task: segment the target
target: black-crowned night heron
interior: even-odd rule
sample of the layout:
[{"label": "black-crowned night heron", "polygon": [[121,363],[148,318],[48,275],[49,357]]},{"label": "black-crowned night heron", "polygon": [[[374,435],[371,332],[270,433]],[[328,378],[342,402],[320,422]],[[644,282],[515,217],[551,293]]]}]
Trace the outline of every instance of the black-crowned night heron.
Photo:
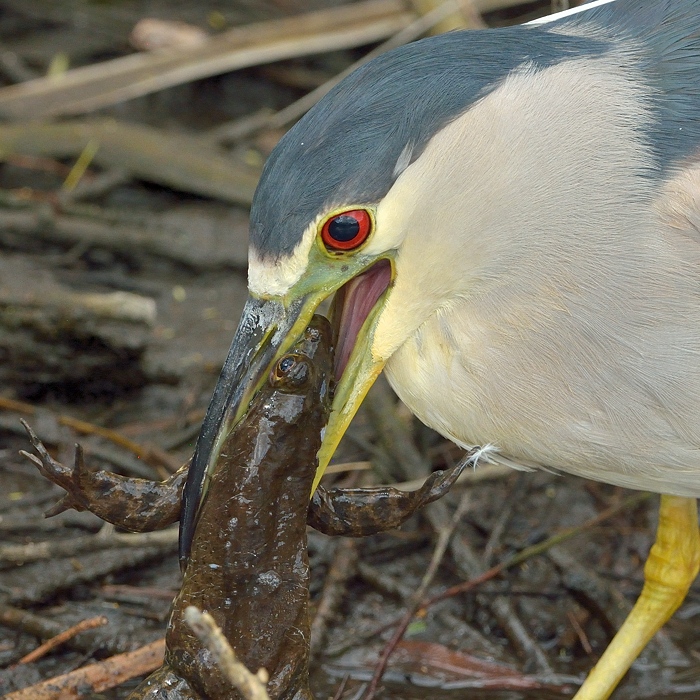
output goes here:
[{"label": "black-crowned night heron", "polygon": [[595,3],[548,23],[482,31],[449,33],[404,46],[371,61],[344,80],[282,139],[266,164],[251,211],[248,301],[198,441],[186,494],[182,546],[186,554],[198,501],[224,435],[244,411],[271,364],[298,337],[321,302],[335,292],[333,315],[338,326],[336,394],[320,457],[319,478],[369,387],[383,369],[399,397],[422,421],[461,446],[491,445],[490,459],[524,467],[544,466],[614,484],[663,493],[657,539],[646,566],[644,590],[632,613],[575,698],[589,700],[607,698],[645,644],[680,604],[699,569],[700,543],[695,497],[700,496],[700,0],[619,0]]}]

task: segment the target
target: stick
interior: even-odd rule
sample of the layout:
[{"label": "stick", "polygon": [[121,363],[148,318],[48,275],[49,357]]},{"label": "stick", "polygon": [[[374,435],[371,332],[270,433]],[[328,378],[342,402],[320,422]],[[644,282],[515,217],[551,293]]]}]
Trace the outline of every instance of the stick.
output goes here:
[{"label": "stick", "polygon": [[[487,570],[479,576],[447,589],[440,594],[421,600],[419,605],[414,608],[414,614],[423,610],[449,597],[471,591],[483,583],[492,579],[504,571],[532,557],[543,553],[553,546],[584,532],[623,511],[637,506],[649,499],[652,494],[646,493],[640,493],[628,498],[602,512],[597,516],[579,525],[562,530],[546,540],[523,550],[509,559]],[[371,636],[375,637],[393,626],[399,626],[392,639],[396,638],[396,644],[400,640],[408,626],[406,622],[407,614],[371,631]],[[370,700],[367,696],[363,700]]]},{"label": "stick", "polygon": [[[164,467],[171,473],[177,470],[180,466],[176,459],[160,448],[136,443],[117,431],[90,423],[65,414],[60,414],[55,418],[59,424],[71,428],[80,434],[86,434],[97,435],[131,452],[148,464],[155,467]],[[0,396],[0,410],[7,410],[31,416],[36,415],[36,407],[32,404],[5,397]]]},{"label": "stick", "polygon": [[238,204],[249,205],[259,176],[258,169],[246,165],[207,143],[200,137],[181,132],[176,133],[144,125],[103,118],[93,118],[56,123],[30,122],[0,125],[0,157],[4,159],[13,154],[48,156],[59,158],[79,156],[90,141],[98,145],[94,153],[94,163],[106,168],[125,171],[138,178],[179,190]]},{"label": "stick", "polygon": [[188,606],[185,610],[184,616],[187,623],[203,644],[213,655],[217,664],[226,677],[231,683],[243,696],[247,700],[270,700],[265,688],[268,678],[266,669],[261,669],[255,674],[251,673],[242,663],[238,661],[232,648],[223,633],[209,614],[199,610],[194,606]]},{"label": "stick", "polygon": [[49,116],[76,115],[184,83],[242,68],[294,57],[354,47],[378,41],[397,32],[415,17],[399,0],[367,0],[361,2],[283,19],[256,23],[232,29],[190,49],[168,48],[124,57],[67,71],[59,77],[45,77],[0,89],[0,113],[12,119],[41,119]]},{"label": "stick", "polygon": [[161,666],[163,662],[165,647],[165,639],[160,639],[134,651],[111,657],[103,661],[83,667],[69,673],[46,680],[24,689],[4,695],[4,700],[78,700],[85,697],[90,691],[97,693],[113,688],[128,680],[151,672]]},{"label": "stick", "polygon": [[49,559],[70,557],[89,552],[108,550],[124,547],[174,546],[178,540],[178,531],[177,526],[159,531],[139,533],[112,533],[106,536],[100,533],[61,540],[54,540],[38,542],[30,542],[26,544],[14,544],[0,545],[0,563],[24,564]]},{"label": "stick", "polygon": [[422,607],[426,608],[442,600],[471,590],[482,583],[493,578],[501,572],[537,555],[542,554],[553,546],[573,537],[598,525],[602,522],[625,510],[639,505],[650,498],[651,494],[647,493],[642,493],[634,495],[607,509],[591,519],[580,525],[564,529],[540,543],[527,548],[510,558],[493,567],[477,577],[449,588],[437,595],[423,601]]},{"label": "stick", "polygon": [[22,657],[17,663],[22,664],[31,663],[41,658],[55,648],[63,644],[81,632],[108,624],[108,619],[103,616],[97,616],[83,620],[50,639],[45,642],[31,652]]},{"label": "stick", "polygon": [[[36,637],[42,641],[63,633],[62,625],[54,620],[8,605],[0,602],[0,625],[10,629],[17,630]],[[67,641],[65,645],[72,649],[91,655],[97,647],[110,655],[121,654],[128,650],[129,640],[123,635],[108,635],[105,630],[98,629],[86,632]]]},{"label": "stick", "polygon": [[390,657],[403,637],[414,616],[419,608],[445,554],[450,540],[457,526],[469,507],[471,493],[467,491],[463,495],[457,508],[448,524],[438,530],[438,540],[429,566],[418,588],[413,595],[407,610],[398,627],[383,650],[371,681],[364,696],[364,700],[373,700],[379,683],[385,672]]},{"label": "stick", "polygon": [[312,660],[321,651],[325,640],[328,628],[344,597],[348,581],[355,573],[357,564],[358,554],[355,541],[349,538],[342,538],[336,547],[332,563],[325,578],[322,592],[310,630],[310,653]]}]

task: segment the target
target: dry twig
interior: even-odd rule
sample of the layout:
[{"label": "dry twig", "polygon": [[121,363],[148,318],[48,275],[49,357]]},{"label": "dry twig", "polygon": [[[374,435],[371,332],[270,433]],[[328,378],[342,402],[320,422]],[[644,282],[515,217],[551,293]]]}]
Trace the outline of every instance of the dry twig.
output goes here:
[{"label": "dry twig", "polygon": [[428,607],[444,599],[473,590],[477,586],[493,578],[505,570],[545,552],[555,545],[565,541],[600,524],[604,521],[627,509],[634,508],[650,498],[651,494],[647,493],[638,493],[609,508],[582,524],[561,530],[542,542],[526,548],[510,558],[493,567],[477,577],[451,587],[439,594],[423,601],[422,608]]},{"label": "dry twig", "polygon": [[79,156],[90,141],[98,145],[94,154],[94,162],[105,168],[122,170],[140,179],[187,192],[220,199],[226,202],[249,205],[259,176],[258,170],[241,162],[206,143],[202,138],[185,133],[174,133],[144,125],[102,118],[93,118],[59,123],[44,123],[36,121],[19,124],[4,124],[0,126],[0,153],[3,160],[13,154],[50,156],[58,158]]},{"label": "dry twig", "polygon": [[213,655],[218,666],[229,681],[243,696],[247,700],[269,700],[265,685],[268,679],[268,675],[265,669],[258,670],[257,674],[251,673],[236,657],[234,652],[223,633],[209,613],[199,611],[195,606],[188,606],[185,610],[184,616],[187,623],[200,640]]},{"label": "dry twig", "polygon": [[46,77],[0,89],[0,113],[9,118],[18,119],[80,114],[176,85],[250,66],[301,56],[369,44],[392,35],[410,22],[415,15],[407,10],[401,0],[367,0],[361,2],[287,18],[237,27],[212,38],[197,46],[186,48],[166,48],[142,54],[136,54],[68,71],[58,78]]},{"label": "dry twig", "polygon": [[358,556],[356,542],[349,538],[343,538],[337,544],[332,563],[325,578],[318,606],[310,630],[311,645],[310,652],[312,659],[319,653],[325,640],[326,633],[331,619],[338,608],[343,598],[348,580],[355,574]]},{"label": "dry twig", "polygon": [[4,700],[78,700],[90,692],[98,693],[117,686],[126,681],[152,671],[162,665],[165,647],[164,639],[160,639],[134,651],[111,657],[103,661],[83,667],[69,673],[46,680],[24,689],[4,695]]},{"label": "dry twig", "polygon": [[[49,639],[62,633],[62,624],[54,620],[13,606],[0,603],[0,625],[15,630],[23,632],[41,639]],[[68,647],[91,655],[97,647],[110,655],[121,654],[128,650],[129,639],[124,635],[106,634],[105,630],[97,629],[92,631],[88,631],[70,639],[65,643]]]},{"label": "dry twig", "polygon": [[22,657],[17,664],[27,664],[36,661],[44,656],[55,648],[63,644],[81,632],[105,625],[109,622],[105,616],[98,616],[83,620],[43,643],[31,652]]},{"label": "dry twig", "polygon": [[26,564],[32,562],[57,558],[71,557],[93,551],[112,550],[123,547],[145,547],[156,546],[171,547],[176,545],[178,540],[178,530],[176,526],[159,531],[140,533],[122,533],[112,532],[106,535],[101,532],[94,535],[81,536],[63,540],[55,540],[39,542],[30,542],[26,544],[14,544],[0,545],[0,563]]},{"label": "dry twig", "polygon": [[469,507],[471,493],[465,492],[449,523],[438,530],[438,539],[428,569],[423,577],[420,585],[413,595],[409,606],[398,627],[383,650],[371,681],[363,700],[373,700],[379,683],[386,669],[390,657],[403,637],[411,621],[419,608],[424,597],[435,576],[445,554],[450,540],[456,528]]},{"label": "dry twig", "polygon": [[[90,423],[65,414],[59,414],[56,418],[58,424],[71,428],[80,434],[97,435],[131,452],[145,462],[155,467],[164,467],[170,472],[176,471],[181,465],[177,464],[175,459],[163,450],[154,446],[138,444],[121,434],[117,431]],[[7,410],[31,416],[36,415],[36,407],[32,404],[5,397],[0,396],[0,410]]]}]

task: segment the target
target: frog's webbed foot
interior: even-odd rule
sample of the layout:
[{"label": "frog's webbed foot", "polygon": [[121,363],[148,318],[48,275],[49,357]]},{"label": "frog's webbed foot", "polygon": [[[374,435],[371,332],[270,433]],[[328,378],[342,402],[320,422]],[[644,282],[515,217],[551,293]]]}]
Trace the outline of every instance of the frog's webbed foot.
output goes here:
[{"label": "frog's webbed foot", "polygon": [[441,497],[448,492],[464,469],[472,461],[465,459],[449,470],[433,472],[426,480],[422,487],[414,491],[406,492],[390,487],[343,489],[326,489],[319,487],[314,494],[310,504],[307,521],[309,525],[328,535],[365,536],[397,527],[410,517],[416,510]]},{"label": "frog's webbed foot", "polygon": [[45,517],[51,517],[72,508],[80,511],[88,509],[89,505],[84,493],[82,477],[89,473],[85,465],[82,447],[76,443],[74,467],[68,467],[53,459],[39,438],[26,421],[20,421],[27,432],[33,447],[39,456],[21,450],[20,454],[32,461],[42,475],[62,488],[68,493],[45,513]]},{"label": "frog's webbed foot", "polygon": [[33,462],[44,476],[66,490],[66,495],[46,513],[47,518],[71,508],[90,511],[102,519],[130,531],[145,532],[163,528],[177,520],[180,512],[182,490],[187,477],[189,462],[163,482],[128,477],[102,470],[92,472],[86,467],[81,446],[76,444],[75,462],[72,469],[53,459],[31,428],[23,420],[22,422],[38,455],[20,452]]}]

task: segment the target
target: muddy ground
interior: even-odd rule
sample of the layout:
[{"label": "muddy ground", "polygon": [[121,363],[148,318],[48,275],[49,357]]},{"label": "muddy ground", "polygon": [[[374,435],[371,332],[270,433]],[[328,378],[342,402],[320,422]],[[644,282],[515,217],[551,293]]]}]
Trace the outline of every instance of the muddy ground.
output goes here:
[{"label": "muddy ground", "polygon": [[[90,466],[160,480],[190,457],[200,423],[244,302],[247,222],[245,182],[253,178],[284,129],[268,127],[217,145],[219,155],[239,167],[243,193],[228,197],[203,184],[177,186],[157,169],[169,167],[167,153],[182,152],[223,124],[283,108],[358,59],[367,47],[281,61],[178,85],[61,121],[70,128],[83,119],[111,119],[155,128],[169,147],[150,157],[155,173],[118,159],[134,145],[130,133],[111,159],[90,158],[75,190],[65,183],[96,132],[90,132],[75,153],[36,147],[48,116],[36,125],[5,110],[0,90],[0,151],[0,533],[0,693],[7,693],[163,637],[170,602],[180,583],[175,534],[156,543],[115,543],[96,516],[70,511],[47,520],[41,514],[62,495],[17,451],[31,447],[18,420],[26,418],[58,459],[72,461],[75,441],[82,443]],[[630,500],[634,492],[551,473],[520,474],[480,467],[471,478],[396,531],[358,541],[309,533],[313,604],[337,602],[314,636],[312,686],[317,698],[360,698],[382,651],[429,566],[441,534],[450,541],[424,597],[434,596],[524,552],[524,560],[472,589],[418,610],[380,685],[378,698],[566,698],[595,662],[641,588],[643,563],[653,538],[659,499]],[[264,2],[71,2],[0,0],[0,79],[5,86],[65,66],[92,64],[131,53],[129,35],[138,18],[178,19],[213,33],[247,22],[274,19],[336,4],[325,0],[268,0]],[[328,478],[342,484],[401,483],[458,461],[460,452],[414,420],[380,381],[345,438],[335,461],[350,465]],[[613,698],[700,698],[700,584],[696,582],[685,603],[638,661]],[[35,662],[16,664],[41,642],[78,621],[106,615],[108,625],[81,634]],[[544,13],[549,4],[536,3],[484,16],[491,25]],[[123,698],[140,680],[136,678],[115,689],[83,696]],[[11,128],[19,131],[25,145],[8,148]],[[572,536],[558,541],[549,539],[566,531]],[[323,587],[332,569],[334,585]]]}]

